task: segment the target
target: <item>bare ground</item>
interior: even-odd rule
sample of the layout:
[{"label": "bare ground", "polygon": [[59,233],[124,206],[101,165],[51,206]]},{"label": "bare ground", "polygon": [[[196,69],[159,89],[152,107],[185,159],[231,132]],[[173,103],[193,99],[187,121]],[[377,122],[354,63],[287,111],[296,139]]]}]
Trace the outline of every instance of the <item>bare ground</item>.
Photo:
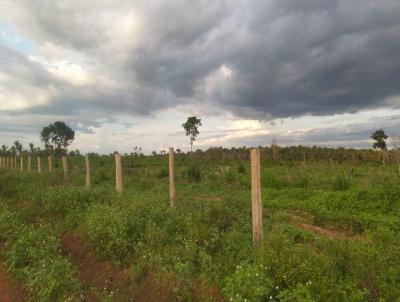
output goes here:
[{"label": "bare ground", "polygon": [[[28,301],[29,297],[28,293],[26,289],[22,283],[15,280],[8,272],[4,263],[0,260],[0,302],[21,302]],[[0,251],[4,249],[4,245],[0,244]]]}]

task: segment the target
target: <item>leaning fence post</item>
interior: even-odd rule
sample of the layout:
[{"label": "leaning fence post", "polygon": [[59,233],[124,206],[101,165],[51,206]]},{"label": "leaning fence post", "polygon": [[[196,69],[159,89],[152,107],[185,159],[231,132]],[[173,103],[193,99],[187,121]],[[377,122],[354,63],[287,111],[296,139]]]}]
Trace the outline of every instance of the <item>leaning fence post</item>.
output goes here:
[{"label": "leaning fence post", "polygon": [[90,167],[89,155],[86,155],[85,158],[86,174],[86,189],[89,190],[90,190],[91,186],[91,182]]},{"label": "leaning fence post", "polygon": [[50,156],[52,155],[48,156],[48,170],[50,174],[52,171],[52,156]]},{"label": "leaning fence post", "polygon": [[37,159],[37,163],[38,173],[41,173],[41,159],[38,155]]},{"label": "leaning fence post", "polygon": [[21,154],[20,159],[20,171],[23,172],[23,157]]},{"label": "leaning fence post", "polygon": [[31,156],[28,156],[28,171],[31,172]]},{"label": "leaning fence post", "polygon": [[169,181],[170,199],[170,207],[175,207],[175,202],[176,194],[174,182],[174,150],[173,148],[169,148]]},{"label": "leaning fence post", "polygon": [[252,212],[253,234],[253,245],[257,246],[262,239],[263,237],[262,211],[261,189],[260,180],[260,149],[251,149],[251,169],[252,191]]},{"label": "leaning fence post", "polygon": [[62,156],[63,171],[64,175],[64,182],[65,184],[68,183],[68,169],[67,158],[66,156]]},{"label": "leaning fence post", "polygon": [[115,163],[116,173],[115,177],[116,183],[116,191],[120,193],[121,193],[123,189],[123,186],[122,181],[123,183],[122,176],[122,170],[121,155],[119,154],[115,154]]}]

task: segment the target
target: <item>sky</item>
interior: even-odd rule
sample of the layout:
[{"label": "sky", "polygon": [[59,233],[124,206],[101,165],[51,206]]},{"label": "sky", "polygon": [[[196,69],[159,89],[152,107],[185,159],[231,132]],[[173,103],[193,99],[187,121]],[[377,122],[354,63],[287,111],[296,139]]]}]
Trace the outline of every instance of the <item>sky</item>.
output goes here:
[{"label": "sky", "polygon": [[42,147],[39,134],[42,128],[57,120],[66,121],[76,132],[76,138],[70,149],[79,149],[83,152],[131,152],[136,145],[146,153],[172,147],[189,150],[189,142],[181,125],[188,116],[195,115],[202,119],[200,134],[195,143],[196,148],[270,145],[273,139],[280,145],[311,145],[362,148],[371,147],[370,134],[381,127],[390,136],[400,135],[400,0],[196,0],[78,0],[0,0],[0,144],[11,145],[17,138],[26,146],[31,142]]}]

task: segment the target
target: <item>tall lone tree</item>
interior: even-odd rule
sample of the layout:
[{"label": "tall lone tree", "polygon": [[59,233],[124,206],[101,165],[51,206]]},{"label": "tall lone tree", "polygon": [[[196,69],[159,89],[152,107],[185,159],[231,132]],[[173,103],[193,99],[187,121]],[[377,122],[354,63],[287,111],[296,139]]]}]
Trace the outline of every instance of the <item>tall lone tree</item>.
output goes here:
[{"label": "tall lone tree", "polygon": [[19,140],[18,140],[14,142],[15,150],[16,150],[18,155],[20,156],[22,155],[22,151],[23,147],[21,143],[20,144]]},{"label": "tall lone tree", "polygon": [[186,136],[189,136],[190,139],[191,153],[193,152],[193,144],[196,138],[199,133],[198,129],[201,125],[202,127],[201,120],[195,116],[188,117],[188,118],[186,122],[182,124],[182,126],[186,132]]},{"label": "tall lone tree", "polygon": [[30,143],[29,146],[30,153],[33,154],[34,150],[34,144],[32,143]]},{"label": "tall lone tree", "polygon": [[71,144],[75,137],[75,132],[65,123],[61,121],[57,121],[49,126],[43,128],[41,132],[41,139],[44,144],[46,149],[50,151],[53,150],[58,154],[62,154],[66,153],[66,148]]},{"label": "tall lone tree", "polygon": [[382,151],[387,150],[386,140],[388,137],[385,133],[383,129],[379,129],[372,133],[371,137],[370,138],[374,140],[373,148],[376,149],[381,149]]}]

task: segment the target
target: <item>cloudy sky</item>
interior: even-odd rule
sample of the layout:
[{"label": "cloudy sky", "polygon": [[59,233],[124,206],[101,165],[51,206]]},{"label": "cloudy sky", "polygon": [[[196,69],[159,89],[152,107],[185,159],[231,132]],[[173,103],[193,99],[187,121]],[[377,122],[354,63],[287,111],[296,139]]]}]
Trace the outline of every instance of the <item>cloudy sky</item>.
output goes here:
[{"label": "cloudy sky", "polygon": [[116,150],[128,152],[135,146],[140,146],[147,152],[158,151],[170,146],[187,150],[189,144],[181,126],[187,116],[196,114],[203,121],[196,147],[269,145],[274,136],[280,145],[295,144],[358,147],[370,147],[369,136],[373,129],[382,128],[389,134],[400,134],[400,0],[195,0],[78,0],[0,0],[0,144],[10,144],[18,138],[26,145],[30,142],[40,144],[39,133],[42,127],[57,120],[64,120],[77,131],[76,140],[72,147],[85,151],[110,152]]}]

